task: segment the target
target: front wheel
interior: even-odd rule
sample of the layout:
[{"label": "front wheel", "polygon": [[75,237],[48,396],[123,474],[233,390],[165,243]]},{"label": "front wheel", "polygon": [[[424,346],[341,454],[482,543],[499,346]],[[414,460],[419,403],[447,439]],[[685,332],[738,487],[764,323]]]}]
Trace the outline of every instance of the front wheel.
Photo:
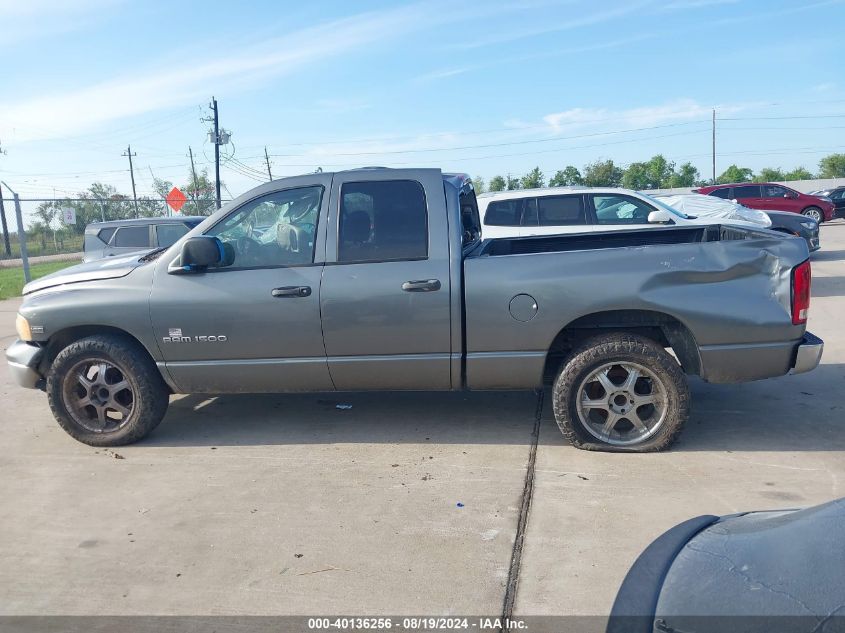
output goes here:
[{"label": "front wheel", "polygon": [[154,363],[140,346],[130,339],[111,335],[101,335],[84,338],[69,345],[60,352],[53,363],[47,377],[47,391],[49,404],[58,423],[67,433],[79,441],[94,446],[118,446],[132,443],[144,437],[158,425],[166,413],[169,401],[168,390]]},{"label": "front wheel", "polygon": [[820,224],[824,221],[824,217],[822,212],[820,208],[812,206],[807,208],[802,211],[802,215],[804,215],[814,220]]},{"label": "front wheel", "polygon": [[685,377],[677,361],[653,340],[635,335],[618,333],[597,336],[588,340],[576,350],[561,369],[554,383],[553,402],[555,418],[564,436],[577,448],[608,451],[647,452],[665,450],[676,440],[689,414],[689,392]]}]

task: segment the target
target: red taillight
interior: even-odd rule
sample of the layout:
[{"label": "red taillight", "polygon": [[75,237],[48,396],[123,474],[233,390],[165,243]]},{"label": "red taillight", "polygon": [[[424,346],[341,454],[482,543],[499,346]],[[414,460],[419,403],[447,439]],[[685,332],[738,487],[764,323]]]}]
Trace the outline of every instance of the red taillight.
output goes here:
[{"label": "red taillight", "polygon": [[810,261],[808,260],[795,267],[792,271],[792,323],[795,325],[806,324],[810,301],[811,279],[811,268]]}]

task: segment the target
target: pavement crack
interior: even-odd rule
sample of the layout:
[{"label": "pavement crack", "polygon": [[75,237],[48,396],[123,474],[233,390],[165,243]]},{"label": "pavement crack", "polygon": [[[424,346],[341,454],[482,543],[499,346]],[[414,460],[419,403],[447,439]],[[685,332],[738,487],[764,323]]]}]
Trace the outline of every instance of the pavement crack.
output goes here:
[{"label": "pavement crack", "polygon": [[[516,531],[503,603],[502,622],[507,622],[513,620],[513,612],[517,593],[526,526],[533,496],[537,450],[543,409],[544,394],[543,390],[538,390],[537,399],[532,437],[518,517]],[[510,629],[502,629],[506,631]]]}]

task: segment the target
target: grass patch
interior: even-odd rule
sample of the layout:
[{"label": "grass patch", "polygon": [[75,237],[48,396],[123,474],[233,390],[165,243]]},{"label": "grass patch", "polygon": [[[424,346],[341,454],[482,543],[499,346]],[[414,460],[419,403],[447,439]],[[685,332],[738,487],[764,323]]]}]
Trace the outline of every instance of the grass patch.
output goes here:
[{"label": "grass patch", "polygon": [[[6,299],[20,295],[22,289],[25,284],[23,270],[22,266],[15,268],[0,268],[0,300]],[[32,279],[36,279],[79,263],[80,262],[69,261],[65,262],[50,262],[32,265],[30,268]]]}]

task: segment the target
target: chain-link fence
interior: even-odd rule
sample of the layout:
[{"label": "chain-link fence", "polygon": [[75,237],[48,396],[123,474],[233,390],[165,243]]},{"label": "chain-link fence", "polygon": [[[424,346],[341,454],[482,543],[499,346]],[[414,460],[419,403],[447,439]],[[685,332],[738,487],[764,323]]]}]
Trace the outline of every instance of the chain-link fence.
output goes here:
[{"label": "chain-link fence", "polygon": [[[123,195],[106,198],[88,196],[73,198],[20,198],[28,257],[33,258],[56,255],[82,253],[85,229],[90,223],[138,218],[170,216],[177,217],[211,215],[216,209],[214,200],[207,197],[189,197],[177,214],[163,199],[140,198],[136,201]],[[3,240],[0,244],[0,260],[17,259],[21,257],[20,239],[15,217],[15,201],[10,195],[2,199],[5,218]]]}]

